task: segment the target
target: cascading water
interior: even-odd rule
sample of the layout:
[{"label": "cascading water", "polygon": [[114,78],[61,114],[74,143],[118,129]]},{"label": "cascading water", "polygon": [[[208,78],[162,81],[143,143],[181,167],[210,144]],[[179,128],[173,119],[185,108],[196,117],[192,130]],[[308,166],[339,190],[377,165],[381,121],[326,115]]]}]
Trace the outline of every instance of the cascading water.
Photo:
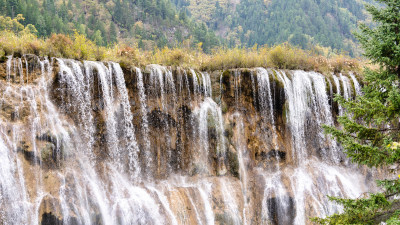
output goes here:
[{"label": "cascading water", "polygon": [[141,127],[141,131],[143,136],[144,148],[144,153],[146,160],[146,169],[148,170],[151,166],[151,164],[153,160],[150,153],[150,149],[151,147],[149,137],[149,127],[147,115],[147,103],[144,84],[143,81],[143,76],[142,72],[140,68],[136,68],[137,80],[137,85],[138,91],[141,110],[142,118]]},{"label": "cascading water", "polygon": [[274,115],[272,96],[271,89],[270,81],[270,77],[267,70],[263,68],[257,68],[258,94],[259,92],[258,99],[259,105],[261,113],[260,113],[262,117],[265,122],[271,124],[272,130],[273,140],[273,144],[276,150],[278,148],[276,131]]},{"label": "cascading water", "polygon": [[129,169],[132,175],[132,180],[136,180],[139,179],[140,171],[140,166],[138,162],[138,155],[139,151],[135,137],[135,133],[132,121],[133,121],[133,118],[129,101],[128,93],[126,88],[124,76],[123,72],[119,64],[115,63],[111,63],[114,71],[115,71],[115,80],[117,88],[119,95],[119,101],[121,105],[123,114],[122,118],[122,132],[123,140],[125,145],[125,149],[128,153],[129,163]]},{"label": "cascading water", "polygon": [[353,82],[354,87],[356,94],[356,95],[360,95],[362,94],[361,89],[361,87],[358,81],[355,76],[351,71],[349,74]]},{"label": "cascading water", "polygon": [[343,163],[343,155],[337,143],[323,135],[321,124],[334,125],[334,108],[330,99],[335,92],[349,98],[361,93],[359,84],[354,74],[332,75],[333,83],[329,78],[315,72],[268,70],[261,68],[210,73],[191,70],[177,70],[157,65],[148,65],[145,70],[137,68],[130,70],[121,68],[120,64],[62,59],[48,59],[27,55],[21,58],[7,57],[3,67],[5,72],[0,87],[0,224],[241,224],[309,224],[309,217],[332,214],[342,209],[327,200],[326,195],[356,197],[374,187],[358,169]]}]

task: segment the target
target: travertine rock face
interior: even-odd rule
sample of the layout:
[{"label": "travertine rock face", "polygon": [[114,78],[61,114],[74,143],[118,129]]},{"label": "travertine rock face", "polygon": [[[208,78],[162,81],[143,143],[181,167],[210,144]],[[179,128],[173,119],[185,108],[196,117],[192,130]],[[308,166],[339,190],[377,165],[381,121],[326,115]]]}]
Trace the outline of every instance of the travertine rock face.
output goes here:
[{"label": "travertine rock face", "polygon": [[340,210],[325,195],[357,197],[362,193],[374,190],[373,179],[377,172],[357,169],[347,161],[336,142],[323,135],[321,124],[335,125],[335,117],[344,111],[331,100],[336,92],[350,99],[359,93],[359,84],[354,74],[335,74],[328,77],[314,72],[276,70],[260,68],[205,72],[149,64],[146,68],[125,69],[113,62],[81,62],[65,59],[49,59],[28,55],[21,58],[8,57],[0,66],[0,192],[0,224],[308,224],[310,217],[327,215]]}]

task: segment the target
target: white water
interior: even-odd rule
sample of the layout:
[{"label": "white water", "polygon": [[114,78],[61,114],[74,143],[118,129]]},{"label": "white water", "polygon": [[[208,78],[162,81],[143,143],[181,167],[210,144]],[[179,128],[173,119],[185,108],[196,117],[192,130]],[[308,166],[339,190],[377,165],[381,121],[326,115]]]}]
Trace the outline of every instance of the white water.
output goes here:
[{"label": "white water", "polygon": [[[198,120],[199,127],[198,128],[199,139],[198,143],[198,162],[197,160],[200,171],[204,171],[206,173],[210,173],[210,168],[208,168],[208,158],[210,154],[210,148],[209,144],[208,137],[209,128],[215,128],[217,135],[217,147],[215,150],[218,158],[225,158],[225,138],[223,132],[224,132],[223,121],[222,113],[220,107],[210,98],[206,98],[194,112]],[[218,160],[220,170],[222,165],[220,160]]]},{"label": "white water", "polygon": [[361,87],[358,81],[355,76],[351,71],[349,74],[353,82],[354,87],[356,92],[356,95],[360,95],[362,94],[361,89]]},{"label": "white water", "polygon": [[149,128],[147,115],[148,111],[147,106],[147,100],[145,92],[145,89],[143,81],[143,75],[140,69],[136,67],[137,81],[137,85],[138,91],[141,110],[142,116],[142,124],[141,122],[142,130],[141,130],[143,137],[144,147],[146,162],[146,169],[149,170],[151,166],[151,164],[153,160],[151,154],[151,147],[149,137]]},{"label": "white water", "polygon": [[277,137],[275,121],[274,117],[274,113],[272,97],[271,89],[270,80],[269,74],[267,70],[263,68],[257,68],[258,93],[258,99],[260,107],[260,112],[262,117],[265,121],[270,123],[272,128],[273,141],[274,149],[278,149]]},{"label": "white water", "polygon": [[125,83],[124,75],[121,68],[119,64],[115,63],[111,63],[115,72],[115,79],[117,88],[119,95],[119,101],[121,105],[123,114],[122,118],[123,128],[122,132],[124,137],[125,149],[128,153],[129,163],[129,168],[133,181],[137,181],[139,179],[141,170],[140,171],[140,166],[138,160],[139,149],[136,141],[134,128],[132,123],[133,117],[131,110],[131,106],[130,106],[128,94]]},{"label": "white water", "polygon": [[[186,72],[178,82],[177,90],[172,69],[151,64],[143,75],[141,69],[136,69],[135,86],[131,87],[118,63],[87,62],[81,63],[73,60],[57,59],[59,71],[57,82],[52,79],[52,62],[46,59],[40,60],[42,76],[27,84],[28,74],[22,67],[23,61],[9,57],[7,64],[7,85],[1,85],[0,147],[0,224],[39,224],[42,218],[43,201],[54,198],[56,203],[52,213],[66,224],[204,224],[229,223],[233,224],[270,223],[277,217],[278,224],[306,224],[310,216],[331,214],[341,209],[327,200],[326,195],[356,197],[369,190],[364,181],[364,176],[357,170],[340,163],[341,153],[335,142],[324,136],[321,128],[322,124],[333,125],[333,118],[328,100],[327,81],[323,75],[311,72],[297,71],[288,72],[276,71],[276,77],[263,68],[256,68],[257,78],[250,81],[254,91],[257,83],[261,118],[260,127],[270,126],[273,136],[265,137],[260,141],[271,142],[275,149],[278,144],[277,127],[273,110],[276,103],[272,95],[273,82],[282,82],[287,103],[286,126],[291,144],[279,150],[288,152],[292,159],[280,159],[283,166],[273,171],[254,164],[247,125],[252,118],[243,105],[246,79],[251,79],[236,72],[233,76],[235,105],[228,106],[237,109],[234,113],[222,113],[221,107],[213,100],[211,77],[209,73],[192,71],[194,90],[191,90]],[[177,112],[184,103],[190,112],[187,148],[181,154],[190,154],[190,166],[177,171],[173,171],[177,148],[175,132],[178,128]],[[154,120],[147,115],[155,109],[170,117],[162,128],[155,135]],[[334,80],[339,93],[342,86],[348,99],[353,97],[350,80],[342,75]],[[152,135],[161,137],[169,147],[156,155]],[[229,159],[228,154],[236,154],[239,177],[233,177],[229,171],[234,163]],[[167,165],[167,172],[156,174],[149,173],[151,167],[158,167],[158,162]],[[235,124],[231,141],[226,131],[229,119]],[[24,155],[23,151],[31,152],[38,159],[29,161]],[[21,141],[25,141],[29,148],[21,151]],[[14,82],[11,78],[19,75],[21,82]],[[46,141],[37,138],[45,134],[49,136]],[[185,88],[189,96],[179,96]],[[137,119],[140,124],[141,131],[134,125]],[[358,83],[352,78],[356,93]],[[235,153],[230,152],[229,145],[236,149]],[[7,117],[13,112],[14,119]],[[132,93],[136,87],[138,93]],[[137,143],[142,143],[142,150]]]}]

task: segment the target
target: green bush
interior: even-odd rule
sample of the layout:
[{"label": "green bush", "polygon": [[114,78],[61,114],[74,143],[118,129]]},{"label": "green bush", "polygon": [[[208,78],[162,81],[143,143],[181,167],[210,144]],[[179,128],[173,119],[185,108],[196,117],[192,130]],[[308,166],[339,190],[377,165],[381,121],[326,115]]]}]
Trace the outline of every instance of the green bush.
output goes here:
[{"label": "green bush", "polygon": [[[260,47],[256,46],[250,49],[237,47],[230,49],[222,48],[214,49],[211,54],[206,54],[199,49],[181,48],[170,49],[167,47],[160,49],[157,48],[152,51],[141,51],[136,44],[130,46],[125,44],[121,45],[118,44],[111,47],[102,47],[89,40],[85,35],[75,32],[73,36],[61,34],[54,34],[48,39],[37,38],[35,34],[37,31],[33,25],[28,25],[24,27],[17,21],[21,19],[21,16],[13,20],[6,18],[0,16],[0,57],[6,55],[20,55],[29,53],[42,56],[45,55],[56,57],[71,58],[79,60],[115,61],[121,63],[122,66],[131,68],[137,66],[143,66],[151,63],[169,66],[192,68],[204,71],[208,71],[223,70],[235,68],[272,67],[278,69],[291,69],[312,70],[324,73],[344,71],[359,71],[363,62],[340,55],[334,55],[330,58],[320,54],[328,55],[323,51],[307,51],[294,47],[287,43],[277,45],[271,48],[264,46]],[[315,48],[322,48],[317,46]]]}]

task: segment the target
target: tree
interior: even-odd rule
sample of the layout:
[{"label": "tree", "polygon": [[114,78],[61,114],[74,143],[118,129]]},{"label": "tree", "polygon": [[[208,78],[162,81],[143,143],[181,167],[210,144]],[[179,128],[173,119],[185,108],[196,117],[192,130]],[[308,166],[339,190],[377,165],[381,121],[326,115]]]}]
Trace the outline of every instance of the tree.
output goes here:
[{"label": "tree", "polygon": [[92,38],[94,42],[97,46],[103,45],[103,39],[101,33],[101,31],[100,30],[96,30],[94,33]]},{"label": "tree", "polygon": [[[381,67],[377,70],[365,69],[364,73],[365,79],[364,94],[348,101],[338,95],[336,99],[347,111],[344,116],[338,118],[338,122],[342,125],[342,129],[337,129],[333,127],[325,127],[326,132],[333,135],[342,145],[348,157],[357,164],[372,167],[382,167],[397,173],[400,163],[400,69],[400,0],[377,0],[385,6],[377,8],[371,5],[366,5],[367,11],[372,15],[372,19],[376,22],[376,27],[371,28],[366,25],[360,25],[360,32],[356,34],[365,52],[364,55],[374,63]],[[384,221],[388,224],[400,224],[400,201],[397,197],[400,193],[400,179],[377,180],[378,185],[382,187],[383,191],[379,193],[370,193],[368,197],[354,200],[329,197],[334,201],[344,206],[344,211],[340,214],[336,214],[325,219],[317,218],[313,220],[322,224],[378,224]]]},{"label": "tree", "polygon": [[110,23],[109,32],[109,42],[112,44],[117,43],[117,33],[116,28],[113,22]]}]

